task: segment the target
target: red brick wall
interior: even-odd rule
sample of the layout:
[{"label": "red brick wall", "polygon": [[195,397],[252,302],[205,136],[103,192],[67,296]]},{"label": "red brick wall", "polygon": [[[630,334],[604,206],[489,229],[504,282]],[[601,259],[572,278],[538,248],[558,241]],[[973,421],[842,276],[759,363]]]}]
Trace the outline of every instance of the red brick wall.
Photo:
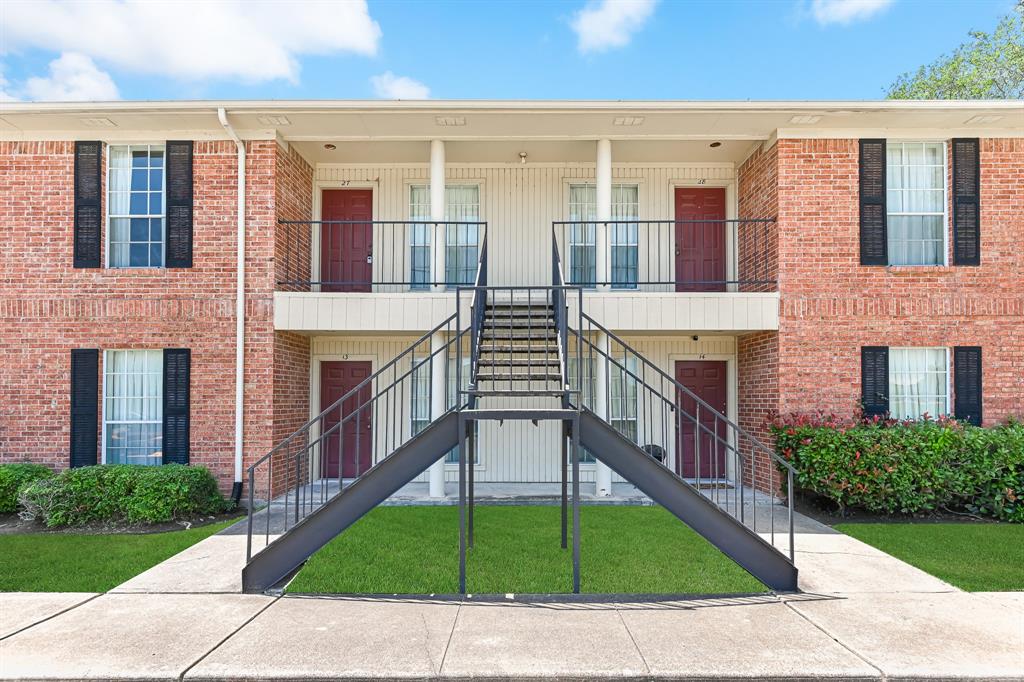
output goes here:
[{"label": "red brick wall", "polygon": [[[192,463],[209,466],[227,491],[233,478],[236,221],[236,148],[229,142],[196,142],[194,154],[194,267],[189,269],[76,269],[72,268],[73,176],[73,142],[0,142],[0,228],[4,245],[0,252],[0,327],[4,361],[0,367],[0,461],[36,460],[58,469],[68,465],[70,349],[99,349],[187,347],[192,349]],[[246,341],[245,358],[245,463],[269,451],[276,432],[308,414],[293,395],[287,416],[275,422],[273,407],[281,381],[297,382],[294,371],[275,372],[275,354],[289,368],[302,363],[301,341],[281,344],[275,336],[272,322],[275,228],[278,215],[308,217],[312,172],[297,154],[284,152],[273,140],[247,143]],[[308,385],[308,369],[302,383]]]},{"label": "red brick wall", "polygon": [[850,415],[860,400],[860,347],[864,345],[927,346],[981,345],[983,349],[984,412],[988,425],[1024,412],[1024,251],[1021,247],[1024,217],[1024,140],[981,140],[981,181],[982,265],[978,267],[867,267],[859,265],[858,208],[858,142],[854,139],[835,140],[781,140],[777,143],[780,246],[779,250],[781,303],[779,341],[779,378],[780,406],[783,411],[831,410]]},{"label": "red brick wall", "polygon": [[[760,148],[741,164],[737,172],[739,218],[747,218],[774,219],[778,213],[778,148],[774,145],[768,149]],[[737,226],[739,280],[746,282],[774,282],[778,274],[778,232],[776,223],[742,223]],[[741,285],[743,291],[775,291],[777,285],[749,283]]]},{"label": "red brick wall", "polygon": [[[779,334],[773,331],[741,335],[738,339],[737,350],[738,398],[738,423],[742,429],[768,447],[775,447],[768,428],[768,421],[779,409],[778,361],[779,357]],[[779,481],[778,473],[768,454],[761,449],[752,447],[745,439],[740,439],[739,449],[752,463],[744,475],[745,483],[755,482],[760,490],[777,490]]]}]

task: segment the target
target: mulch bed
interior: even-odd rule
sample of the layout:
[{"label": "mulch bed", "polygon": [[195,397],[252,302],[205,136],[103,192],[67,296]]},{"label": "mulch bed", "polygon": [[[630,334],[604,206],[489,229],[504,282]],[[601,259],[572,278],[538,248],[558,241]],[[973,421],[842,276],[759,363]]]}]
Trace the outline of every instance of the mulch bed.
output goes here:
[{"label": "mulch bed", "polygon": [[37,533],[85,535],[100,534],[145,534],[184,530],[221,522],[236,518],[245,511],[241,509],[214,515],[207,515],[157,524],[138,524],[134,525],[117,522],[94,522],[81,526],[54,528],[47,528],[42,522],[22,520],[17,514],[0,514],[0,535],[30,534]]}]

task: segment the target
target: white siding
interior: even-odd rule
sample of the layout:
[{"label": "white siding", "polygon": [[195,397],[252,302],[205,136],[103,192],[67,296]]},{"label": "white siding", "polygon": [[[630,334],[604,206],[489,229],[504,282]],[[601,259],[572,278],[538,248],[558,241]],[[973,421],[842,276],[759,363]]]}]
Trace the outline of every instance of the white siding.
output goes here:
[{"label": "white siding", "polygon": [[[559,480],[559,425],[555,422],[541,422],[535,427],[531,422],[509,421],[502,424],[489,421],[480,423],[480,459],[476,472],[477,481],[512,482],[555,482]],[[319,360],[371,360],[375,372],[412,344],[418,336],[361,337],[345,336],[317,336],[312,339],[312,404],[314,412],[319,412]],[[674,373],[674,359],[695,359],[703,355],[711,359],[735,360],[736,340],[731,336],[702,336],[696,341],[687,336],[628,336],[623,339],[669,375]],[[374,419],[375,446],[374,460],[387,454],[385,443],[392,444],[397,434],[400,441],[408,438],[410,431],[408,381],[404,381],[400,396],[403,404],[393,410],[394,419],[386,424],[382,410]],[[493,398],[482,401],[481,408],[522,407],[559,407],[554,399],[520,398]],[[581,465],[581,481],[594,481],[594,465]],[[456,466],[450,464],[445,477],[450,481],[457,480]],[[660,417],[656,415],[649,427],[656,434],[661,431]],[[400,375],[409,369],[409,361],[401,362]],[[394,406],[395,402],[389,399],[386,404]],[[423,352],[418,350],[417,357],[424,357]],[[729,392],[734,395],[734,381]],[[419,480],[426,480],[425,473]]]},{"label": "white siding", "polygon": [[[551,245],[552,221],[568,220],[568,183],[594,181],[593,165],[557,164],[448,165],[448,183],[479,183],[481,187],[481,218],[488,223],[489,272],[491,284],[549,284],[551,277]],[[409,185],[427,182],[429,169],[425,164],[322,165],[316,168],[317,195],[322,188],[345,186],[374,188],[375,220],[405,220],[409,218]],[[726,185],[735,178],[735,170],[731,164],[706,165],[702,164],[627,164],[613,168],[614,182],[637,182],[639,186],[639,219],[644,220],[673,219],[673,187],[703,180],[710,186]],[[391,245],[377,227],[375,243],[391,251]],[[390,256],[375,247],[375,272],[384,269],[379,259]],[[395,264],[395,272],[403,272],[405,265],[401,262]],[[670,257],[672,250],[664,246],[660,251]],[[406,252],[396,249],[400,261]],[[319,206],[319,197],[314,197],[314,206]]]}]

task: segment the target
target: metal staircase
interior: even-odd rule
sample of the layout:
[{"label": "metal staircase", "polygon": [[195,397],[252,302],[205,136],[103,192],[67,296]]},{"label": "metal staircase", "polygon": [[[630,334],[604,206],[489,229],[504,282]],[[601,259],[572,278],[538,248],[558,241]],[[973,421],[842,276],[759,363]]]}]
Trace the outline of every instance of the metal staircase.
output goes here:
[{"label": "metal staircase", "polygon": [[[510,419],[555,420],[563,423],[560,453],[562,488],[562,546],[567,549],[571,507],[574,592],[580,592],[579,449],[583,447],[775,591],[797,590],[797,570],[793,563],[792,468],[767,446],[722,415],[584,312],[584,290],[565,284],[557,243],[553,244],[552,285],[540,287],[496,287],[487,285],[487,242],[481,245],[475,284],[455,289],[455,313],[248,468],[250,516],[243,590],[262,592],[286,580],[309,556],[455,448],[459,448],[460,590],[465,593],[466,554],[473,544],[474,469],[461,454],[475,452],[473,421]],[[462,386],[462,357],[468,344],[471,377],[448,408],[411,428],[409,398],[428,369],[436,371],[450,358],[456,360],[456,386]],[[370,435],[371,463],[361,468],[358,424],[371,415],[376,428]],[[777,469],[787,474],[788,509],[776,511]],[[527,397],[530,408],[508,408],[509,397]],[[462,316],[464,296],[471,298],[469,319]],[[343,453],[357,452],[347,471]],[[776,546],[776,533],[789,541],[781,550]]]}]

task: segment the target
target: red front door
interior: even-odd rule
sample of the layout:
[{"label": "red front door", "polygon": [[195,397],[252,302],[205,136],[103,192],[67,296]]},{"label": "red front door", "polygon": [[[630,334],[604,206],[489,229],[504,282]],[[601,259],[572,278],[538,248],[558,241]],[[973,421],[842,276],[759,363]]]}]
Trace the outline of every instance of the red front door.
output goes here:
[{"label": "red front door", "polygon": [[[697,400],[681,391],[676,400],[681,409],[678,455],[676,462],[676,472],[686,478],[724,478],[726,474],[726,450],[722,442],[728,437],[724,425],[716,421],[715,416],[702,405],[699,411],[700,428],[699,459],[697,444],[697,428],[694,420],[698,417]],[[726,414],[727,406],[726,361],[675,361],[676,380],[721,414]]]},{"label": "red front door", "polygon": [[[344,478],[353,478],[363,473],[371,466],[372,444],[371,407],[365,406],[371,395],[371,388],[368,384],[363,390],[344,401],[340,410],[334,410],[326,416],[322,425],[322,433],[328,433],[339,421],[355,412],[360,405],[365,405],[358,415],[351,418],[340,428],[333,430],[323,443],[323,477],[336,478],[339,473],[339,460]],[[370,361],[325,361],[321,363],[320,382],[320,401],[321,411],[329,407],[371,375],[372,367]]]},{"label": "red front door", "polygon": [[676,250],[675,255],[676,291],[725,291],[726,269],[725,224],[720,222],[725,219],[725,188],[688,188],[680,187],[675,190],[675,218],[678,222],[675,227]]},{"label": "red front door", "polygon": [[321,225],[321,291],[357,292],[369,291],[372,280],[372,249],[373,229],[372,222],[373,194],[371,189],[330,189],[322,192],[321,214],[323,221],[367,221],[354,223],[326,224]]}]

